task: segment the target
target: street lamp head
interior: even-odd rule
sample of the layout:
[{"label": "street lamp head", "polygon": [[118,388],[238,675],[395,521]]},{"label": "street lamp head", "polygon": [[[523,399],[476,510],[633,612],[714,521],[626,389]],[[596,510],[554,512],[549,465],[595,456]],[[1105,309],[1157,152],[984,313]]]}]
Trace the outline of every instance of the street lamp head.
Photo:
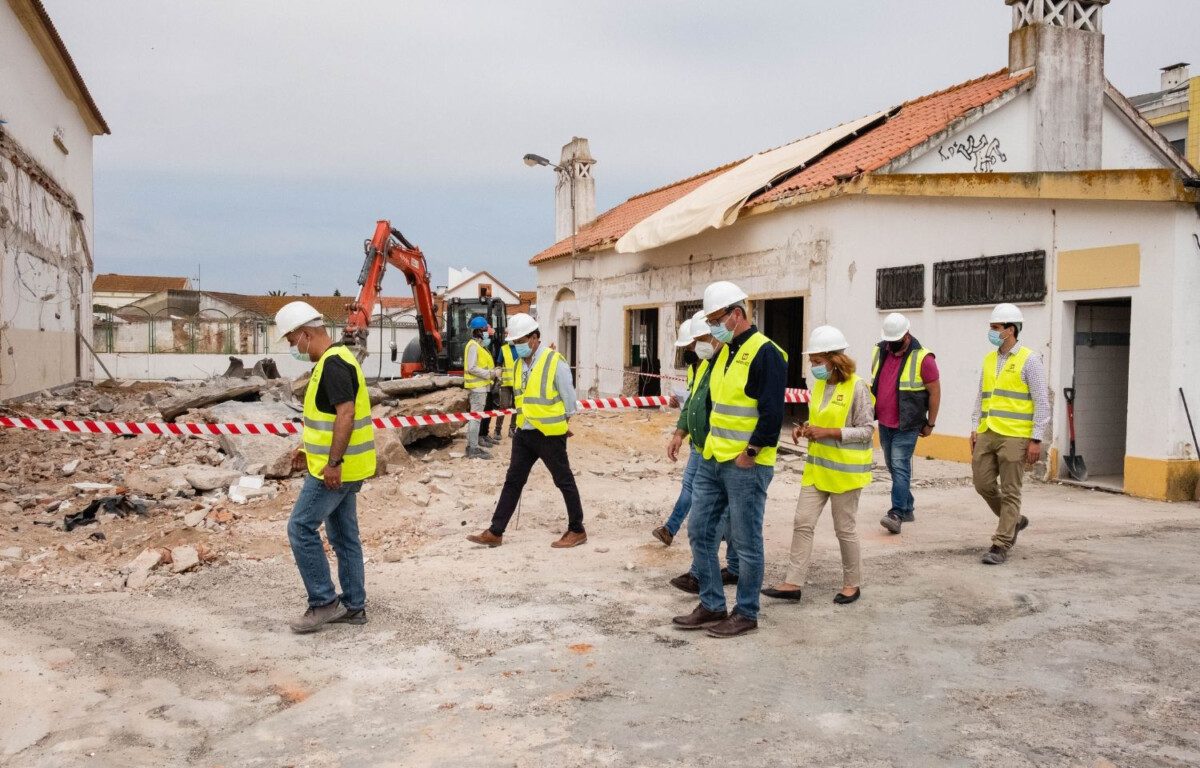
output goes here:
[{"label": "street lamp head", "polygon": [[523,160],[528,167],[543,166],[550,166],[551,162],[547,158],[534,154],[525,154]]}]

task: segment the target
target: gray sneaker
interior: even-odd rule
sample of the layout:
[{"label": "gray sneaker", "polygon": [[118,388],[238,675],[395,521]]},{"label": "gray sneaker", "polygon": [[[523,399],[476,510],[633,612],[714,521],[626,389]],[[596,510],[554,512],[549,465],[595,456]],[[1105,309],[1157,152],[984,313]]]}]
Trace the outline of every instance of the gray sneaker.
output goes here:
[{"label": "gray sneaker", "polygon": [[490,460],[492,456],[489,452],[477,447],[478,448],[468,448],[466,455],[466,457],[470,459],[477,458],[486,460]]},{"label": "gray sneaker", "polygon": [[300,634],[310,633],[319,630],[324,624],[339,620],[345,617],[347,611],[340,600],[336,600],[326,606],[310,607],[298,620],[288,623],[293,632]]},{"label": "gray sneaker", "polygon": [[1007,550],[1001,547],[993,545],[986,554],[982,557],[981,562],[988,565],[998,565],[1006,562],[1008,555]]},{"label": "gray sneaker", "polygon": [[880,521],[881,526],[891,533],[894,534],[899,534],[901,530],[902,520],[892,512],[888,512]]}]

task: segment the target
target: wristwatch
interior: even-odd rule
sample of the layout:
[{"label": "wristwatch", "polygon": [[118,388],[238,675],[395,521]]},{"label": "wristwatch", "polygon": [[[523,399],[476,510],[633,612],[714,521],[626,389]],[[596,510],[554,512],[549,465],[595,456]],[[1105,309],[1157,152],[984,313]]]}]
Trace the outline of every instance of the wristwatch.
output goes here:
[{"label": "wristwatch", "polygon": [[332,459],[327,462],[327,466],[333,467],[337,467],[342,465],[344,461],[344,457],[334,460]]},{"label": "wristwatch", "polygon": [[759,449],[748,445],[744,452],[751,458],[755,458],[759,453]]}]

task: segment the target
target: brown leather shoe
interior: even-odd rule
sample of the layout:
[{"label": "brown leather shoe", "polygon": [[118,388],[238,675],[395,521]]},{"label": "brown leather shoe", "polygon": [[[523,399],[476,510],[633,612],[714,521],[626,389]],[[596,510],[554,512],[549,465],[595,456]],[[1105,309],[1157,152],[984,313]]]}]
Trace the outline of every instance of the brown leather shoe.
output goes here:
[{"label": "brown leather shoe", "polygon": [[708,627],[707,634],[712,637],[719,638],[732,638],[755,631],[758,627],[758,622],[747,618],[734,611],[723,621]]},{"label": "brown leather shoe", "polygon": [[587,542],[587,537],[586,532],[574,532],[567,530],[560,539],[550,544],[554,548],[570,548],[582,545]]},{"label": "brown leather shoe", "polygon": [[677,629],[686,630],[698,630],[728,619],[728,614],[724,611],[710,611],[700,603],[691,613],[685,616],[677,616],[672,619],[672,623]]},{"label": "brown leather shoe", "polygon": [[472,542],[490,547],[497,547],[501,545],[504,537],[493,534],[490,529],[486,529],[478,534],[468,535],[467,539]]},{"label": "brown leather shoe", "polygon": [[659,526],[652,531],[652,535],[666,546],[671,546],[673,539],[673,534],[664,526]]}]

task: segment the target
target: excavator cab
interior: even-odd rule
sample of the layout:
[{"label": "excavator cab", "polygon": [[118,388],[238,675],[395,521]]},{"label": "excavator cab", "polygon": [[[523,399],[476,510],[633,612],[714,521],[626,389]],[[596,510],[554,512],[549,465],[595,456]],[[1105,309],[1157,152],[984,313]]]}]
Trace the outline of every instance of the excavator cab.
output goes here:
[{"label": "excavator cab", "polygon": [[[469,323],[473,317],[483,316],[492,328],[491,352],[498,358],[500,346],[503,342],[507,324],[506,307],[500,298],[471,299],[451,298],[445,304],[445,321],[443,339],[443,352],[438,359],[438,373],[462,374],[465,347],[471,337]],[[402,369],[405,378],[423,369],[423,355],[419,338],[411,341],[404,351],[402,361]]]}]

